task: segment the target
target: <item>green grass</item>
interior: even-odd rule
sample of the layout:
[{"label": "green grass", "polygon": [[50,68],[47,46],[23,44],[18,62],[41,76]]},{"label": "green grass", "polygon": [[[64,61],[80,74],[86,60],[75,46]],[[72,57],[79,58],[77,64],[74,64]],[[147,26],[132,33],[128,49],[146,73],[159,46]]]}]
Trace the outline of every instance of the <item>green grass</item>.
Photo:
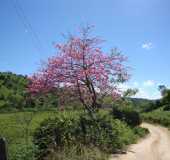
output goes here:
[{"label": "green grass", "polygon": [[31,145],[32,141],[32,135],[34,131],[44,119],[51,117],[54,117],[57,113],[58,112],[50,111],[44,111],[40,112],[26,112],[6,113],[1,113],[0,116],[0,137],[4,137],[7,141],[9,157],[10,160],[18,160],[17,155],[23,148],[24,146]]},{"label": "green grass", "polygon": [[81,146],[81,154],[79,154],[78,155],[76,146],[72,146],[71,148],[64,148],[64,150],[59,150],[54,152],[50,154],[49,155],[49,156],[44,159],[47,160],[108,160],[109,158],[109,154],[107,154],[98,149],[99,148],[93,147],[89,147]]},{"label": "green grass", "polygon": [[[0,113],[0,137],[4,137],[6,139],[8,148],[9,159],[12,160],[34,160],[30,153],[34,149],[30,148],[30,146],[32,147],[33,146],[32,139],[33,134],[35,130],[40,124],[40,123],[46,119],[54,117],[58,115],[59,114],[66,114],[72,116],[73,116],[79,112],[75,111],[71,111],[59,112],[52,110],[54,111],[42,111],[38,112],[28,111],[22,112],[4,113]],[[82,155],[82,156],[79,156],[74,153],[74,149],[71,153],[69,151],[67,155],[64,151],[63,154],[57,154],[55,151],[55,155],[50,155],[48,156],[53,156],[53,159],[57,159],[58,156],[63,156],[59,158],[62,159],[69,159],[71,158],[76,160],[82,159],[83,156],[85,159],[89,160],[94,159],[94,155],[96,160],[103,160],[107,159],[107,154],[105,154],[96,149],[88,149],[88,148],[83,151],[85,151]],[[106,114],[106,111],[101,113]]]},{"label": "green grass", "polygon": [[[20,112],[6,113],[0,113],[0,137],[4,137],[6,139],[8,148],[9,159],[12,160],[34,160],[32,151],[36,149],[32,142],[33,134],[36,128],[39,127],[40,123],[46,119],[54,117],[58,115],[59,114],[66,114],[70,116],[75,116],[75,114],[78,114],[82,111],[71,111],[73,110],[61,112],[53,110],[39,111],[35,111],[31,110],[29,111]],[[139,135],[144,132],[143,130],[135,129],[135,131],[134,131],[137,136],[138,134],[140,138],[144,135]],[[102,154],[103,158],[98,157],[96,160],[103,160],[108,156],[102,153],[99,154]],[[99,113],[104,115],[108,114],[108,111],[103,111],[102,109]],[[81,157],[75,157],[72,153],[73,159],[81,159]],[[85,153],[84,157],[85,156],[91,156],[93,160],[94,159],[92,155],[93,154],[89,155]],[[70,157],[72,155],[62,155],[66,158]],[[95,153],[98,154],[98,150],[96,148]]]},{"label": "green grass", "polygon": [[143,120],[148,122],[153,123],[160,124],[166,127],[170,128],[170,111],[163,111],[162,107],[161,109],[158,109],[151,112],[145,113],[142,114]]}]

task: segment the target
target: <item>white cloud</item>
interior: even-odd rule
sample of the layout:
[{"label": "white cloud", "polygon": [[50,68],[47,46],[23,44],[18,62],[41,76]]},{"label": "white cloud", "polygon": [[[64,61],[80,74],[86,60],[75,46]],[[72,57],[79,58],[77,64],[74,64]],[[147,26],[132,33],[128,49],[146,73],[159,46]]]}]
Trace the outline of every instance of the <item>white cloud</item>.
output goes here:
[{"label": "white cloud", "polygon": [[154,86],[155,84],[156,83],[152,80],[146,80],[148,81],[144,81],[143,85],[146,86]]},{"label": "white cloud", "polygon": [[142,44],[142,48],[148,50],[152,49],[153,48],[153,44],[150,42]]},{"label": "white cloud", "polygon": [[130,86],[126,84],[119,84],[118,88],[123,91],[125,91],[130,88]]},{"label": "white cloud", "polygon": [[138,98],[145,98],[149,99],[150,97],[146,91],[142,88],[139,88],[138,91],[138,93],[133,97]]},{"label": "white cloud", "polygon": [[132,97],[139,98],[154,99],[158,99],[162,96],[161,95],[157,88],[157,83],[155,81],[151,80],[147,80],[145,81],[141,83],[140,83],[136,81],[126,84],[125,82],[125,84],[121,84],[119,85],[119,89],[123,91],[127,90],[129,88],[133,88],[131,89],[137,88],[138,90],[137,94],[134,96]]},{"label": "white cloud", "polygon": [[139,85],[139,83],[135,81],[134,83],[133,81],[133,86],[136,87],[140,86]]},{"label": "white cloud", "polygon": [[119,86],[119,90],[120,89],[123,91],[128,90],[126,89],[133,88],[131,89],[136,88],[140,87],[139,86],[139,82],[136,81],[129,84],[125,83],[122,84],[119,84],[118,88]]},{"label": "white cloud", "polygon": [[138,93],[133,97],[137,98],[141,98],[152,99],[159,99],[161,96],[160,92],[158,90],[154,89],[150,91],[145,89],[146,88],[139,88],[139,89]]}]

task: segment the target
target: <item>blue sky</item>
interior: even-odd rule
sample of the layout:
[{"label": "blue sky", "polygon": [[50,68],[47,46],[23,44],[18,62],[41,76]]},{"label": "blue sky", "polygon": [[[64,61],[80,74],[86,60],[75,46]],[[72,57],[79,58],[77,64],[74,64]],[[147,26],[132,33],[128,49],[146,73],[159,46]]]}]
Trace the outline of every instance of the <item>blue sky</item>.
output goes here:
[{"label": "blue sky", "polygon": [[128,83],[122,86],[122,88],[133,87],[140,88],[137,97],[150,98],[156,98],[160,96],[157,87],[160,84],[164,84],[170,87],[170,77],[169,73],[170,63],[170,0],[35,0],[1,0],[0,11],[0,71],[12,71],[16,73],[27,74],[31,74],[35,72],[40,63],[40,60],[44,60],[48,57],[55,54],[55,51],[53,47],[53,42],[61,42],[62,38],[61,33],[74,32],[80,25],[88,23],[95,25],[94,35],[95,34],[100,36],[107,41],[103,45],[106,50],[112,47],[118,47],[122,52],[124,54],[129,57],[128,65],[132,67],[131,73],[132,77]]}]

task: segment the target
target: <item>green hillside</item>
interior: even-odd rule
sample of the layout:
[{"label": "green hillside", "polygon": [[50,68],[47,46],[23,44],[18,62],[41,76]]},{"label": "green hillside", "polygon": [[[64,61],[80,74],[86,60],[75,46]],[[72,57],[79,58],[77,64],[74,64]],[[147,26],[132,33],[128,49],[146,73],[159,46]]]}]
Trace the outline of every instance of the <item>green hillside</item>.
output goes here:
[{"label": "green hillside", "polygon": [[26,105],[25,103],[26,91],[26,86],[28,82],[26,76],[20,75],[15,74],[11,72],[0,72],[0,110],[1,110],[9,108],[17,108],[19,109]]}]

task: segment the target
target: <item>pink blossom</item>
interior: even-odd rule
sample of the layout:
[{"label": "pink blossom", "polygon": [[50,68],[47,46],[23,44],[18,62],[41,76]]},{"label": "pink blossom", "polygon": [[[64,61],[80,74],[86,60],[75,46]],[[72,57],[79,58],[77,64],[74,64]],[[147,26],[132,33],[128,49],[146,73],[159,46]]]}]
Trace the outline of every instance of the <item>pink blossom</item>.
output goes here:
[{"label": "pink blossom", "polygon": [[49,58],[46,64],[42,66],[42,69],[37,73],[30,77],[30,83],[28,87],[30,92],[33,93],[45,92],[49,91],[54,88],[56,88],[62,85],[69,88],[74,96],[78,96],[80,100],[83,104],[88,106],[95,107],[94,104],[97,104],[97,100],[99,95],[103,94],[110,94],[116,100],[120,95],[115,88],[119,81],[120,76],[122,81],[127,81],[129,77],[127,72],[127,68],[122,64],[126,59],[125,57],[119,54],[114,54],[110,56],[109,53],[105,54],[99,46],[101,40],[93,37],[83,36],[84,35],[88,35],[88,28],[82,32],[80,36],[76,37],[76,36],[69,39],[66,43],[60,44],[55,45],[58,51],[56,56]]}]

